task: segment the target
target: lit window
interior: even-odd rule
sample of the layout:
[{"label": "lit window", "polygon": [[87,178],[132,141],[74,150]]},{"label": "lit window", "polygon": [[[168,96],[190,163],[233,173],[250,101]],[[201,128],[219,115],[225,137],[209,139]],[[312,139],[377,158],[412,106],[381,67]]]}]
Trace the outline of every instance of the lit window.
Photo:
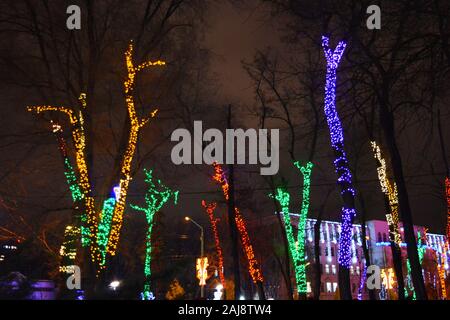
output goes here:
[{"label": "lit window", "polygon": [[330,269],[328,264],[325,265],[325,270],[326,274],[329,274],[330,273]]},{"label": "lit window", "polygon": [[350,273],[353,274],[354,274],[354,270],[353,266],[350,266]]},{"label": "lit window", "polygon": [[360,272],[360,267],[358,266],[356,266],[356,272],[359,276]]},{"label": "lit window", "polygon": [[336,292],[338,284],[336,283],[338,282],[334,282],[333,285],[333,292]]},{"label": "lit window", "polygon": [[309,282],[307,282],[307,293],[311,293],[312,292],[311,287],[311,283]]},{"label": "lit window", "polygon": [[336,265],[332,265],[332,274],[336,274]]},{"label": "lit window", "polygon": [[326,285],[327,293],[331,293],[332,291],[332,286],[331,282],[327,282]]}]

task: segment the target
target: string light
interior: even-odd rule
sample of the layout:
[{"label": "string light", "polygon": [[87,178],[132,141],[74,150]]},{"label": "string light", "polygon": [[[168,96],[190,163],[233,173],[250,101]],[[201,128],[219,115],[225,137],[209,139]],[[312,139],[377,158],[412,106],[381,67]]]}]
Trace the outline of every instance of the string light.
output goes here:
[{"label": "string light", "polygon": [[103,206],[100,217],[100,221],[98,226],[97,237],[97,243],[101,256],[100,268],[105,268],[106,262],[106,249],[110,231],[111,227],[112,217],[116,201],[115,197],[112,197],[104,201]]},{"label": "string light", "polygon": [[[75,148],[76,162],[79,175],[79,182],[78,184],[83,194],[84,205],[84,209],[86,213],[86,220],[89,236],[89,248],[91,255],[91,260],[95,263],[99,263],[101,259],[101,256],[96,245],[95,239],[97,227],[97,223],[94,199],[92,195],[85,153],[86,143],[86,139],[84,131],[84,122],[82,110],[79,111],[78,117],[72,109],[66,107],[44,106],[35,106],[33,107],[27,107],[27,110],[39,114],[45,112],[60,112],[68,116],[72,129],[72,136]],[[79,99],[83,110],[86,106],[86,94],[81,93]]]},{"label": "string light", "polygon": [[[263,282],[263,276],[259,266],[258,262],[255,257],[254,253],[244,220],[237,207],[234,208],[235,216],[235,220],[236,224],[241,240],[242,245],[248,262],[248,270],[253,282],[255,283],[259,282]],[[221,185],[225,199],[228,200],[229,198],[229,185],[227,181],[226,175],[221,167],[218,163],[213,163],[214,170],[215,172],[212,178]]]},{"label": "string light", "polygon": [[[115,205],[113,214],[110,234],[107,246],[107,253],[114,255],[119,240],[122,224],[128,189],[131,178],[131,166],[135,151],[139,132],[142,127],[149,122],[150,119],[156,116],[157,110],[152,111],[149,117],[139,120],[136,113],[134,102],[133,92],[137,73],[149,67],[166,65],[164,61],[158,60],[154,62],[150,61],[134,66],[132,59],[133,45],[131,42],[125,54],[125,61],[127,69],[127,77],[124,84],[125,97],[130,124],[130,129],[128,143],[121,163],[120,178],[119,186],[121,191],[120,196]],[[99,265],[102,260],[102,255],[99,251],[95,239],[98,226],[94,200],[91,189],[85,153],[86,143],[86,139],[84,131],[84,124],[83,111],[87,107],[86,94],[82,93],[79,98],[81,105],[81,109],[77,116],[72,109],[64,107],[44,106],[27,107],[28,111],[39,113],[50,111],[61,112],[67,115],[72,126],[72,134],[76,152],[76,161],[79,174],[79,185],[84,196],[85,210],[87,214],[87,223],[89,231],[91,260]]]},{"label": "string light", "polygon": [[367,267],[365,263],[364,264],[363,269],[363,273],[362,273],[358,290],[357,300],[362,300],[362,297],[364,285],[366,282],[367,271]]},{"label": "string light", "polygon": [[303,182],[302,203],[298,225],[297,241],[298,245],[297,249],[300,261],[299,270],[300,283],[299,284],[299,292],[303,293],[307,293],[306,270],[306,252],[305,248],[306,226],[306,222],[310,205],[310,196],[311,176],[312,172],[313,164],[312,162],[307,162],[306,166],[301,166],[298,161],[293,164],[301,171],[303,178]]},{"label": "string light", "polygon": [[199,285],[202,286],[206,285],[206,281],[208,277],[207,267],[209,266],[207,257],[200,257],[202,258],[197,258],[196,263],[197,278],[199,279]]},{"label": "string light", "polygon": [[297,289],[298,293],[303,294],[307,293],[305,246],[306,222],[310,201],[310,182],[313,165],[310,161],[304,166],[302,167],[298,161],[293,164],[299,169],[303,176],[303,183],[302,206],[300,213],[298,224],[297,241],[294,238],[294,234],[290,219],[289,212],[290,195],[284,187],[278,187],[276,190],[276,194],[274,197],[280,204],[282,211],[284,220],[284,224],[290,252],[294,267]]},{"label": "string light", "polygon": [[74,274],[74,268],[77,251],[77,240],[80,234],[80,229],[72,225],[68,225],[65,229],[64,234],[64,240],[60,248],[61,263],[59,269],[60,273]]},{"label": "string light", "polygon": [[352,224],[357,212],[354,207],[354,201],[355,191],[352,185],[352,177],[344,148],[343,130],[342,125],[336,110],[336,75],[338,66],[346,47],[346,42],[340,41],[334,51],[329,48],[329,38],[323,35],[322,40],[322,45],[327,63],[327,71],[326,76],[324,109],[330,133],[332,148],[336,157],[334,164],[338,178],[337,182],[341,187],[341,194],[344,199],[347,199],[342,210],[342,225],[338,261],[340,265],[349,270],[351,263],[351,251],[350,253]]},{"label": "string light", "polygon": [[447,210],[447,223],[446,232],[447,244],[450,240],[450,178],[448,177],[446,177],[445,184],[446,188],[446,192]]},{"label": "string light", "polygon": [[223,252],[220,243],[219,235],[218,231],[217,226],[219,219],[214,217],[214,212],[218,204],[214,202],[209,204],[206,203],[204,199],[201,203],[209,217],[214,237],[215,241],[215,245],[218,258],[218,272],[220,281],[223,289],[226,284],[224,273],[224,265]]},{"label": "string light", "polygon": [[300,254],[298,250],[300,243],[295,242],[293,230],[289,214],[289,210],[290,196],[288,192],[285,187],[276,187],[276,193],[274,197],[280,204],[284,220],[284,226],[288,243],[289,250],[294,266],[297,290],[300,294],[306,292],[304,286],[306,286],[306,277],[302,277],[302,271],[304,271],[304,267],[301,270],[300,265],[305,263],[303,258],[301,262]]},{"label": "string light", "polygon": [[[69,187],[74,205],[75,210],[79,211],[84,196],[82,192],[78,183],[77,178],[68,155],[67,150],[67,145],[65,140],[62,134],[63,133],[62,126],[58,124],[51,121],[52,127],[52,131],[55,135],[57,139],[58,143],[58,147],[64,162],[64,174],[66,178],[67,183]],[[83,247],[88,246],[89,244],[89,230],[87,226],[87,217],[84,211],[80,215],[80,223],[81,243]]]},{"label": "string light", "polygon": [[144,300],[152,300],[151,283],[151,270],[152,248],[152,232],[154,224],[154,215],[173,197],[175,205],[177,203],[178,195],[178,191],[173,191],[167,187],[157,178],[156,183],[153,179],[153,171],[151,170],[144,169],[145,178],[145,182],[147,186],[147,191],[145,197],[145,207],[138,206],[133,204],[130,205],[132,209],[139,211],[144,213],[147,221],[146,244],[146,251],[144,267],[144,275],[145,277],[143,293],[142,295]]},{"label": "string light", "polygon": [[149,117],[139,120],[136,112],[133,94],[135,82],[135,78],[137,73],[149,67],[166,65],[164,61],[158,60],[154,62],[148,61],[134,67],[133,58],[133,45],[131,42],[125,54],[125,59],[127,70],[127,78],[124,83],[125,98],[130,122],[130,131],[127,146],[122,160],[119,186],[121,191],[114,210],[112,221],[112,225],[107,248],[108,253],[114,257],[120,236],[120,233],[123,222],[123,214],[125,209],[128,189],[131,178],[131,165],[135,153],[139,131],[148,123],[151,118],[155,117],[157,113],[157,109],[152,112]]},{"label": "string light", "polygon": [[398,225],[399,221],[398,208],[399,207],[398,200],[398,196],[396,183],[391,183],[387,176],[387,172],[386,161],[382,156],[380,148],[375,141],[371,141],[371,145],[374,153],[374,157],[377,161],[378,165],[377,169],[378,177],[380,184],[382,192],[384,193],[388,200],[390,212],[386,214],[386,219],[389,227],[389,231],[390,240],[399,246],[402,242],[400,233]]}]

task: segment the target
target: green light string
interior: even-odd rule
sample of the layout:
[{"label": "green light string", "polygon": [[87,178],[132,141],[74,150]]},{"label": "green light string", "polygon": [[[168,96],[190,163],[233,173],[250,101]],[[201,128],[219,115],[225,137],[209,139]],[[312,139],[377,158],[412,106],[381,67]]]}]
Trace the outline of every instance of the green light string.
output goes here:
[{"label": "green light string", "polygon": [[101,257],[100,266],[104,268],[106,261],[107,245],[111,228],[112,219],[116,201],[115,198],[112,197],[104,201],[99,223],[98,225],[97,238],[97,243],[98,247]]},{"label": "green light string", "polygon": [[151,270],[152,248],[152,244],[151,240],[155,213],[159,211],[172,196],[175,204],[177,204],[178,196],[178,191],[173,191],[164,185],[159,179],[154,182],[153,179],[152,170],[144,169],[145,181],[148,187],[145,197],[146,208],[131,204],[130,207],[135,210],[144,212],[146,217],[148,228],[147,226],[146,239],[146,251],[144,267],[144,272],[145,278],[143,292],[143,299],[148,300],[152,298],[151,287]]},{"label": "green light string", "polygon": [[[417,234],[418,240],[417,247],[420,265],[422,265],[423,260],[425,252],[426,252],[426,246],[422,245],[421,234],[419,231]],[[409,259],[407,259],[407,263],[408,281],[408,285],[412,294],[412,299],[414,300],[418,299],[416,297],[416,293],[413,285],[412,282],[411,268],[410,264]],[[408,294],[406,289],[405,287],[405,292],[407,296]]]},{"label": "green light string", "polygon": [[[71,193],[72,198],[76,209],[78,209],[78,204],[83,198],[83,194],[77,182],[76,175],[68,157],[66,155],[65,151],[63,151],[64,159],[64,164],[65,170],[64,174]],[[83,212],[80,216],[81,224],[81,242],[83,247],[89,246],[89,230],[86,226],[87,222],[87,216]]]},{"label": "green light string", "polygon": [[297,244],[297,249],[300,261],[299,271],[300,273],[300,287],[299,292],[303,293],[307,293],[306,271],[305,250],[306,221],[310,204],[310,195],[311,175],[313,166],[313,162],[308,162],[305,166],[301,166],[298,161],[293,164],[299,169],[303,176],[303,185],[302,202],[301,213],[299,219],[298,225]]},{"label": "green light string", "polygon": [[300,268],[301,261],[300,260],[299,254],[295,240],[289,214],[289,210],[290,196],[285,187],[277,187],[275,196],[272,195],[280,204],[283,215],[284,221],[284,225],[288,242],[289,250],[294,266],[297,290],[300,293],[303,287],[302,282],[302,278],[301,274],[302,268]]}]

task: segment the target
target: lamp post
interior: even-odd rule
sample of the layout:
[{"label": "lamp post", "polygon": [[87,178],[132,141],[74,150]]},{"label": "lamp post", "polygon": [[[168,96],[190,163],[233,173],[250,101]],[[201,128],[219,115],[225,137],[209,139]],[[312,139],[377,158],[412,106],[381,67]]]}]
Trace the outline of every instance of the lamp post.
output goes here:
[{"label": "lamp post", "polygon": [[[201,254],[201,258],[205,257],[204,256],[204,231],[203,227],[190,217],[186,216],[185,219],[186,221],[190,221],[191,222],[199,228],[201,232],[200,236]],[[204,298],[204,285],[201,285],[201,298]]]}]

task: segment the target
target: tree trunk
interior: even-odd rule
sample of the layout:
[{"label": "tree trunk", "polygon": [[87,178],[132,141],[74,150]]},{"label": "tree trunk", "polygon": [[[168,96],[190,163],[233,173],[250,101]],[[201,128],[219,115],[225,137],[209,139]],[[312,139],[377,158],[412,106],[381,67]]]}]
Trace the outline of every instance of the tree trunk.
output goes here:
[{"label": "tree trunk", "polygon": [[[229,198],[227,203],[229,226],[231,242],[232,260],[234,280],[234,288],[235,300],[239,299],[241,295],[241,288],[239,254],[238,242],[236,221],[235,220],[236,215],[235,212],[234,189],[234,169],[231,163],[228,167]],[[229,105],[228,112],[227,126],[231,129],[231,105]]]},{"label": "tree trunk", "polygon": [[[360,203],[361,209],[360,213],[361,225],[361,234],[362,240],[361,238],[363,252],[365,260],[365,265],[367,269],[371,264],[371,261],[366,239],[367,234],[366,231],[366,214],[365,216],[366,211],[365,202],[362,193],[360,193],[358,197]],[[376,300],[376,297],[375,292],[373,289],[369,289],[369,299],[372,300]]]},{"label": "tree trunk", "polygon": [[415,292],[416,292],[418,300],[428,300],[423,278],[421,265],[419,260],[412,216],[402,165],[402,161],[400,153],[397,146],[395,134],[393,114],[388,110],[387,87],[384,90],[383,100],[380,105],[380,121],[384,133],[386,146],[389,153],[395,181],[396,181],[398,189],[399,206],[403,224],[405,240],[407,244],[407,252],[411,267],[411,274]]},{"label": "tree trunk", "polygon": [[320,227],[322,220],[321,213],[320,211],[314,226],[314,246],[315,268],[315,282],[314,291],[313,295],[315,300],[319,300],[320,298],[321,284],[321,280],[322,270],[320,260]]}]

